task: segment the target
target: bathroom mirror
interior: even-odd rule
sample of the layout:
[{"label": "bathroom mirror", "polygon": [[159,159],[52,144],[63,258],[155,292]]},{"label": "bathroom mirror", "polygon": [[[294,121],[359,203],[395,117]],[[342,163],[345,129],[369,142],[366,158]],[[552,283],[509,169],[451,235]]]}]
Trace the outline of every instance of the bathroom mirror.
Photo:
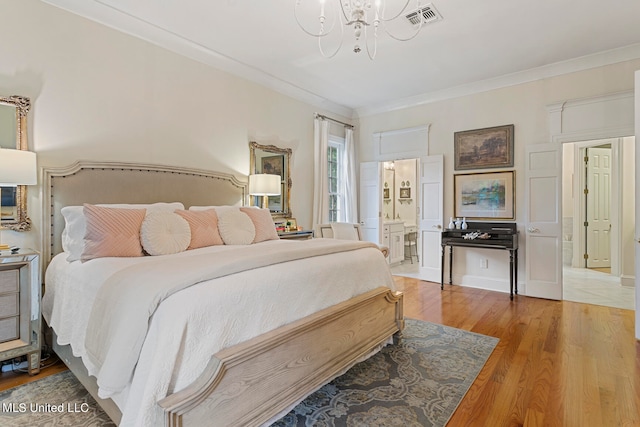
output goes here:
[{"label": "bathroom mirror", "polygon": [[[289,148],[280,148],[273,145],[261,145],[254,141],[250,141],[250,174],[268,173],[281,176],[281,196],[269,196],[269,208],[274,218],[286,218],[291,217],[290,200],[290,195],[292,184],[290,176],[290,158],[293,151]],[[260,200],[255,196],[251,196],[251,204],[257,206],[261,206]]]},{"label": "bathroom mirror", "polygon": [[[28,150],[27,133],[27,114],[30,108],[30,102],[29,98],[14,95],[7,97],[0,96],[0,148]],[[0,224],[2,228],[18,231],[28,231],[31,227],[31,222],[27,215],[26,196],[26,186],[20,185],[16,187],[0,187]]]}]

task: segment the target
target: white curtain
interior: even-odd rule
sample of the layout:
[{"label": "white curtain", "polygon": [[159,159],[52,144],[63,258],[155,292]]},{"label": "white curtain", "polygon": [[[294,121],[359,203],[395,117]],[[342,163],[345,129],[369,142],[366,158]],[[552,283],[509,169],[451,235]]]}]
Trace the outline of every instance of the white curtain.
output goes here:
[{"label": "white curtain", "polygon": [[327,120],[320,118],[314,118],[314,191],[313,214],[313,226],[329,222],[329,210],[327,153],[328,147],[329,124]]},{"label": "white curtain", "polygon": [[350,223],[358,223],[357,203],[356,172],[355,150],[353,136],[353,129],[349,127],[345,127],[345,143],[342,169],[343,173],[342,185],[343,187],[341,192],[344,196],[344,208],[345,216],[344,221]]}]

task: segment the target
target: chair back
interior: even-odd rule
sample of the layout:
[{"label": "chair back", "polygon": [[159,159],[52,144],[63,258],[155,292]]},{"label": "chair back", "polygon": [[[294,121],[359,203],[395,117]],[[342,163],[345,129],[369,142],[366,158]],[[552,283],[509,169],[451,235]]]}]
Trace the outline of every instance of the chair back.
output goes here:
[{"label": "chair back", "polygon": [[327,223],[325,224],[317,224],[315,228],[315,237],[324,238],[335,238],[335,230],[339,230],[338,234],[341,238],[349,240],[362,240],[362,236],[360,224],[356,223]]}]

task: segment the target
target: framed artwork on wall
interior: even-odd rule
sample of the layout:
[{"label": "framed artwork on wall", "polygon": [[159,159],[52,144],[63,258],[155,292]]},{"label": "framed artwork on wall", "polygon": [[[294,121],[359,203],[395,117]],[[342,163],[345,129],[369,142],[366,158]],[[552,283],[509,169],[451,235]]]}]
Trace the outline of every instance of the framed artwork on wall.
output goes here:
[{"label": "framed artwork on wall", "polygon": [[515,171],[504,171],[502,172],[492,172],[461,174],[454,175],[454,216],[470,219],[499,220],[515,220]]},{"label": "framed artwork on wall", "polygon": [[480,129],[463,131],[454,133],[454,169],[458,170],[513,167],[514,163],[514,125],[507,125]]},{"label": "framed artwork on wall", "polygon": [[279,155],[275,156],[261,157],[261,173],[275,175],[280,175],[282,180],[284,177],[284,155]]}]

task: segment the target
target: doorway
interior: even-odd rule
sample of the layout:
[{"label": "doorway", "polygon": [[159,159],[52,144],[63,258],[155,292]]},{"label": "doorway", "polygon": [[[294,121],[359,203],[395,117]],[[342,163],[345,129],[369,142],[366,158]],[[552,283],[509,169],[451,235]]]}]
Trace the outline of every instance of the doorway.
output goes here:
[{"label": "doorway", "polygon": [[[382,162],[382,239],[380,243],[390,248],[388,260],[394,270],[401,269],[405,266],[409,268],[414,267],[416,274],[418,271],[418,264],[420,247],[417,240],[419,224],[417,206],[419,206],[420,197],[417,191],[419,187],[417,183],[418,177],[418,159],[400,159]],[[417,236],[409,241],[408,236]],[[408,258],[407,254],[416,254]],[[406,243],[412,243],[410,248]]]},{"label": "doorway", "polygon": [[629,309],[635,309],[635,292],[633,279],[635,267],[633,261],[625,259],[624,255],[628,240],[633,238],[635,225],[634,186],[635,164],[624,159],[634,157],[635,137],[629,137],[567,143],[563,144],[562,246],[563,262],[563,299],[571,301]]}]

